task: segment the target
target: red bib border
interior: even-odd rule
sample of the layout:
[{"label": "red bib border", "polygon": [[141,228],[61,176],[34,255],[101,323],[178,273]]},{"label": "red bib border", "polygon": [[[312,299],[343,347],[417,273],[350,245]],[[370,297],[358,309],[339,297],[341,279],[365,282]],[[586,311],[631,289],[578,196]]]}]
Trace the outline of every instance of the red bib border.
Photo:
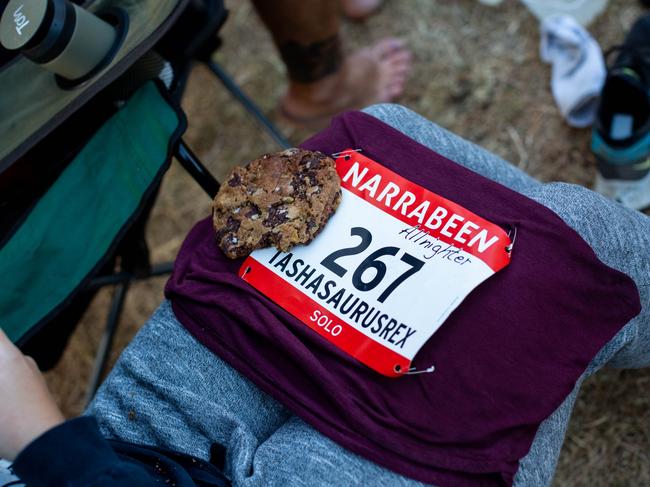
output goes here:
[{"label": "red bib border", "polygon": [[343,192],[342,204],[318,237],[310,245],[297,247],[287,254],[268,248],[253,252],[240,268],[240,277],[313,330],[339,348],[379,373],[391,377],[400,377],[409,372],[414,356],[451,313],[474,288],[510,262],[510,239],[504,230],[460,206],[400,176],[374,161],[352,150],[345,150],[335,160]]}]

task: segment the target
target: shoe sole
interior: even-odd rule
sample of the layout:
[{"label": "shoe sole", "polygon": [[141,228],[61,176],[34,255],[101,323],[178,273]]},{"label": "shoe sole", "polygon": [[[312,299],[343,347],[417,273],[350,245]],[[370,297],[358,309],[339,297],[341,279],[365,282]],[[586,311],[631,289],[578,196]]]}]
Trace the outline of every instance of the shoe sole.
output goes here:
[{"label": "shoe sole", "polygon": [[594,190],[599,193],[622,204],[626,207],[641,211],[650,207],[650,170],[643,178],[635,180],[627,180],[607,178],[598,173],[596,179]]}]

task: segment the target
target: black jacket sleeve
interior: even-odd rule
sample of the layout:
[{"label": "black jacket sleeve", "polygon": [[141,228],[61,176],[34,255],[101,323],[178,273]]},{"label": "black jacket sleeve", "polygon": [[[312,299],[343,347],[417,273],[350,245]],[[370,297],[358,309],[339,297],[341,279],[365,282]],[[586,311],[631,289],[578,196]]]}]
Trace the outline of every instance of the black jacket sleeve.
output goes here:
[{"label": "black jacket sleeve", "polygon": [[126,486],[144,487],[156,485],[154,478],[145,466],[121,460],[101,434],[94,418],[80,417],[66,422],[48,431],[29,444],[18,456],[13,465],[14,472],[29,486],[55,486],[66,485],[71,487],[82,486]]}]

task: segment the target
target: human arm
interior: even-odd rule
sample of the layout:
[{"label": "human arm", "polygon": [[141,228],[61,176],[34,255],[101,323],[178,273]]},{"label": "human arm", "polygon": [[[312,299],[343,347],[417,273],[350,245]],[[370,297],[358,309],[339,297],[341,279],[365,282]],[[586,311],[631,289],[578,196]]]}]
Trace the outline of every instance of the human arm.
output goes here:
[{"label": "human arm", "polygon": [[14,461],[13,468],[17,475],[29,485],[59,485],[80,486],[84,485],[105,486],[149,486],[155,483],[146,469],[120,459],[100,433],[95,420],[91,418],[78,418],[67,422],[54,401],[36,364],[31,358],[23,355],[0,329],[0,411],[0,456]]}]

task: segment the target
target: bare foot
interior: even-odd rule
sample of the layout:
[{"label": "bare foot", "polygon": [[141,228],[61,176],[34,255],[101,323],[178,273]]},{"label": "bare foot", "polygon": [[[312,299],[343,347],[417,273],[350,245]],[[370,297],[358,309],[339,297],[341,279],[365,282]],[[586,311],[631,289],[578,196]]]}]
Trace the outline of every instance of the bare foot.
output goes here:
[{"label": "bare foot", "polygon": [[347,57],[337,72],[313,83],[299,83],[291,81],[287,93],[281,102],[280,107],[285,118],[294,125],[312,128],[320,128],[326,125],[331,117],[345,110],[361,108],[374,103],[390,102],[403,93],[405,83],[411,67],[411,52],[400,39],[386,38],[379,41],[374,45],[360,50]]},{"label": "bare foot", "polygon": [[382,0],[341,0],[341,6],[344,14],[352,20],[360,21],[364,20],[375,12],[382,5]]}]

